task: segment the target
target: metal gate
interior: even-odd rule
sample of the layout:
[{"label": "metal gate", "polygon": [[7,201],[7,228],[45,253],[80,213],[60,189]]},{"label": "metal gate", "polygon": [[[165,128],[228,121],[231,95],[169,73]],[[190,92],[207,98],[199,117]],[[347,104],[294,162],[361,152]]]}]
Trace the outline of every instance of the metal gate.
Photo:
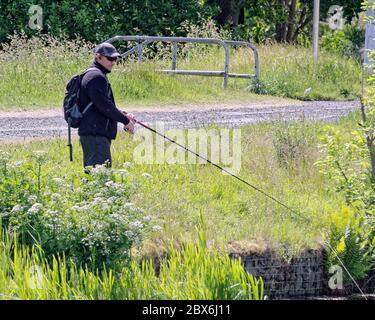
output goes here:
[{"label": "metal gate", "polygon": [[[131,54],[137,52],[138,56],[138,61],[142,61],[143,57],[143,48],[149,44],[155,42],[170,42],[172,45],[172,64],[171,69],[157,71],[169,74],[191,75],[224,77],[223,86],[225,89],[228,84],[228,78],[242,78],[259,80],[259,59],[257,50],[253,45],[248,42],[242,41],[236,41],[207,38],[170,37],[144,36],[115,36],[105,41],[105,42],[112,43],[116,41],[132,41],[137,42],[136,46],[121,54],[122,58],[125,58]],[[224,49],[224,61],[223,70],[216,71],[198,70],[177,70],[177,55],[178,43],[189,43],[210,44],[222,46]],[[254,74],[245,74],[229,73],[229,66],[230,59],[229,54],[229,46],[243,46],[248,48],[253,52],[255,65],[254,68]]]}]

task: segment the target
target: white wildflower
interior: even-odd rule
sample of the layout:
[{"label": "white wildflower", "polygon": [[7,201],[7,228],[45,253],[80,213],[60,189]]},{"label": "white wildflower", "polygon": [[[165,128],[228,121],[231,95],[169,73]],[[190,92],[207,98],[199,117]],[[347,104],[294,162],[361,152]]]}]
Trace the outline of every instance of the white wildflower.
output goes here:
[{"label": "white wildflower", "polygon": [[156,232],[158,232],[162,230],[162,227],[158,226],[160,225],[156,225],[152,227],[152,230]]},{"label": "white wildflower", "polygon": [[107,181],[105,184],[106,187],[110,188],[117,189],[121,187],[121,185],[110,180],[111,181]]},{"label": "white wildflower", "polygon": [[10,155],[9,153],[4,151],[0,151],[0,159],[5,160],[9,160],[10,156]]},{"label": "white wildflower", "polygon": [[113,197],[109,197],[107,200],[107,203],[110,204],[115,204],[115,203],[117,199],[117,197],[111,196]]},{"label": "white wildflower", "polygon": [[34,156],[38,163],[39,162],[41,164],[46,162],[47,158],[47,153],[48,155],[47,151],[42,150],[38,150],[34,152]]},{"label": "white wildflower", "polygon": [[33,203],[37,200],[37,196],[33,195],[30,195],[28,198],[28,202]]},{"label": "white wildflower", "polygon": [[128,202],[123,205],[126,207],[130,207],[134,206],[134,204],[130,202]]},{"label": "white wildflower", "polygon": [[128,238],[132,238],[134,235],[132,231],[128,230],[126,231],[125,232],[125,236]]},{"label": "white wildflower", "polygon": [[93,205],[99,205],[103,202],[103,198],[99,197],[95,197],[92,202]]},{"label": "white wildflower", "polygon": [[64,185],[65,183],[65,181],[63,179],[56,177],[52,179],[56,184],[60,185]]},{"label": "white wildflower", "polygon": [[58,193],[53,193],[51,196],[52,200],[56,202],[60,200],[61,200],[62,196]]},{"label": "white wildflower", "polygon": [[108,174],[110,171],[110,169],[104,165],[98,165],[96,166],[91,169],[91,173],[95,175],[106,174]]},{"label": "white wildflower", "polygon": [[42,204],[38,203],[35,203],[28,211],[27,210],[28,214],[36,214],[40,212],[43,207]]},{"label": "white wildflower", "polygon": [[116,172],[123,176],[125,176],[129,175],[129,172],[125,169],[120,169],[116,170]]},{"label": "white wildflower", "polygon": [[105,184],[105,186],[109,187],[113,187],[114,183],[111,179],[109,182],[108,180]]},{"label": "white wildflower", "polygon": [[38,157],[42,157],[47,155],[47,151],[43,150],[36,150],[35,152],[34,150],[34,155]]},{"label": "white wildflower", "polygon": [[14,168],[16,168],[23,165],[25,162],[26,161],[16,161],[14,162],[10,165]]},{"label": "white wildflower", "polygon": [[17,213],[22,211],[23,208],[24,207],[19,204],[17,204],[12,208],[11,213]]},{"label": "white wildflower", "polygon": [[139,229],[143,228],[143,223],[142,225],[141,221],[136,220],[136,221],[130,223],[130,227],[135,229]]}]

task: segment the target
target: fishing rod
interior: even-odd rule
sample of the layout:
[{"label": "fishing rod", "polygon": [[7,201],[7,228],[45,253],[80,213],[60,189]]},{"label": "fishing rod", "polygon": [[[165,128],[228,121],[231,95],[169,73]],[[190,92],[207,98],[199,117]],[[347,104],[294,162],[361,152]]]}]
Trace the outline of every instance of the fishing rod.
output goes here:
[{"label": "fishing rod", "polygon": [[[311,220],[287,205],[278,200],[264,191],[243,179],[232,173],[224,168],[204,157],[193,151],[189,149],[183,145],[168,137],[163,134],[158,132],[154,129],[139,121],[134,118],[131,119],[138,124],[154,133],[175,144],[179,146],[185,150],[206,161],[212,165],[220,170],[225,172],[231,176],[245,184],[250,187],[259,192],[268,198],[277,203],[291,212],[301,218],[306,222],[311,223]],[[351,280],[359,290],[365,300],[368,300],[366,296],[345,265],[334,248],[330,244],[327,240],[326,244],[335,255],[338,259],[340,263],[349,276]],[[129,131],[125,127],[124,128],[125,131]],[[324,234],[321,232],[322,236]]]},{"label": "fishing rod", "polygon": [[206,161],[210,164],[222,171],[225,172],[231,176],[252,188],[282,206],[298,216],[302,218],[306,218],[299,213],[290,207],[286,205],[272,196],[268,194],[264,191],[250,183],[238,176],[234,174],[222,167],[208,159],[191,150],[187,148],[183,145],[168,137],[163,134],[158,132],[154,129],[139,121],[135,119],[133,119],[134,121],[143,127],[162,137],[167,140],[179,146],[189,152],[202,159]]}]

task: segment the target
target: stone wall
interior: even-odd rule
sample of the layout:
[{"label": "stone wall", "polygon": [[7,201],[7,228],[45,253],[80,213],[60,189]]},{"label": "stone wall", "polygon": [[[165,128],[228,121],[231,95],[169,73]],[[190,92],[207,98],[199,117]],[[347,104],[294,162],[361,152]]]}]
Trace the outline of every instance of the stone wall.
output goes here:
[{"label": "stone wall", "polygon": [[[300,255],[287,261],[281,257],[271,249],[264,246],[257,246],[243,250],[232,245],[228,250],[230,258],[235,259],[241,258],[244,269],[254,276],[262,277],[264,284],[265,294],[268,299],[305,299],[341,297],[349,298],[353,295],[358,295],[359,291],[353,283],[349,283],[341,290],[331,290],[328,286],[329,276],[326,272],[323,259],[324,255],[324,248],[315,250],[309,249],[304,250]],[[367,277],[356,282],[366,294],[375,294],[375,270],[369,272]],[[154,257],[154,267],[158,273],[159,265],[161,257]]]},{"label": "stone wall", "polygon": [[[282,259],[270,250],[267,250],[261,253],[248,253],[244,254],[234,253],[229,253],[230,257],[235,259],[240,257],[245,269],[254,276],[261,276],[264,283],[265,295],[270,299],[301,299],[319,297],[325,296],[329,298],[333,296],[342,296],[349,297],[352,295],[359,294],[358,288],[352,283],[346,284],[342,290],[331,290],[328,286],[329,279],[324,267],[323,258],[324,250],[305,250],[297,257],[292,259],[288,262]],[[373,270],[363,279],[356,281],[365,294],[375,294],[375,271]]]},{"label": "stone wall", "polygon": [[309,296],[316,296],[320,295],[323,289],[324,270],[323,269],[323,255],[322,251],[316,250],[305,250],[299,257],[291,259],[289,263],[270,251],[269,249],[262,253],[250,253],[246,255],[231,253],[231,258],[236,258],[241,257],[245,270],[255,276],[261,276],[263,280],[265,288],[265,294],[270,299],[278,299],[301,298]]}]

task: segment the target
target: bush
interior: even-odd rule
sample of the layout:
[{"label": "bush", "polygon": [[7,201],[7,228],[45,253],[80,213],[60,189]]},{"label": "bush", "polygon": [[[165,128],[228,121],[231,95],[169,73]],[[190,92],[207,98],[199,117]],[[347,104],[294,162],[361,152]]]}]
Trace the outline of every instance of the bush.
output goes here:
[{"label": "bush", "polygon": [[2,158],[3,169],[0,173],[0,190],[8,190],[1,196],[1,215],[2,223],[12,235],[15,231],[24,244],[39,244],[44,250],[47,258],[57,255],[62,255],[80,265],[86,264],[93,268],[114,267],[118,264],[126,263],[129,258],[129,250],[134,246],[140,243],[149,223],[150,217],[143,217],[142,210],[134,206],[129,200],[132,191],[132,187],[124,176],[126,171],[116,174],[111,170],[100,166],[92,170],[91,174],[79,180],[77,184],[69,183],[66,179],[56,176],[49,176],[46,184],[42,186],[42,181],[41,171],[47,156],[37,155],[34,163],[16,164],[6,163],[6,159]]},{"label": "bush", "polygon": [[40,5],[43,10],[43,29],[38,31],[28,28],[29,15],[28,11],[31,5],[35,4],[33,0],[23,0],[19,1],[9,1],[5,4],[0,4],[1,15],[0,20],[0,43],[5,41],[7,36],[15,31],[19,32],[24,31],[28,36],[47,33],[52,36],[60,36],[65,35],[72,39],[79,37],[92,42],[101,42],[116,35],[137,34],[156,35],[160,34],[167,35],[181,35],[179,28],[180,24],[185,21],[197,23],[211,16],[215,11],[215,6],[204,5],[201,1],[189,0],[182,1],[176,0],[127,1],[119,0],[82,1],[78,0],[66,0],[60,1],[44,0]]},{"label": "bush", "polygon": [[321,39],[321,43],[322,47],[329,51],[337,53],[345,56],[352,57],[360,61],[361,55],[361,49],[364,47],[365,35],[364,29],[360,27],[349,25],[345,25],[344,29],[340,30],[332,31],[333,30],[328,31],[323,35]]},{"label": "bush", "polygon": [[[322,142],[321,150],[325,157],[316,163],[321,168],[321,172],[334,184],[327,187],[327,192],[332,192],[332,189],[343,194],[348,205],[353,213],[348,209],[343,209],[341,215],[337,215],[331,224],[330,233],[330,243],[332,248],[336,251],[346,267],[355,279],[361,279],[373,265],[375,260],[375,235],[374,231],[375,221],[375,185],[371,178],[371,168],[365,136],[369,133],[365,127],[366,124],[362,124],[365,130],[352,130],[350,134],[330,128],[322,138]],[[340,263],[334,251],[329,253],[328,261],[330,265]],[[348,275],[344,272],[344,281],[349,282]]]},{"label": "bush", "polygon": [[[341,213],[332,216],[331,222],[329,243],[331,248],[328,247],[326,264],[327,270],[333,265],[337,265],[341,266],[341,261],[354,279],[360,279],[364,277],[371,268],[373,263],[373,258],[369,250],[365,239],[363,239],[363,229],[361,224],[362,218],[351,213],[348,208],[343,208]],[[346,284],[352,281],[347,272],[343,269],[343,283]]]}]

